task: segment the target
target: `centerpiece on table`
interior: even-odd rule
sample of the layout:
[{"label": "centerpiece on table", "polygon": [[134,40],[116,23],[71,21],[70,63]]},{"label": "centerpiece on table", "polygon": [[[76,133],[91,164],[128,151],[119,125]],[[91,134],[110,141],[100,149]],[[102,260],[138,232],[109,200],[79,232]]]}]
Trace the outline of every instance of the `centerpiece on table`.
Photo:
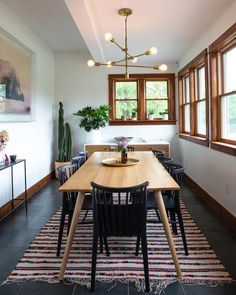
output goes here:
[{"label": "centerpiece on table", "polygon": [[8,158],[5,153],[6,142],[10,141],[9,140],[9,134],[7,130],[3,130],[1,131],[0,132],[0,165],[5,165],[5,164],[8,159]]},{"label": "centerpiece on table", "polygon": [[128,140],[126,139],[124,139],[118,142],[118,152],[121,152],[121,163],[123,164],[127,163],[128,157],[127,152]]}]

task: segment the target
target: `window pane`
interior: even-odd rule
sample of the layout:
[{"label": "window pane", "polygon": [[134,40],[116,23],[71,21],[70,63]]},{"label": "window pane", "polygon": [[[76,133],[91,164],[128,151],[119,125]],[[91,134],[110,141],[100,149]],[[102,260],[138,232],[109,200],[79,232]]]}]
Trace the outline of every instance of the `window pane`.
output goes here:
[{"label": "window pane", "polygon": [[189,132],[190,132],[190,105],[185,105],[184,108],[184,124],[185,122],[184,127],[184,131]]},{"label": "window pane", "polygon": [[222,138],[233,140],[236,140],[236,94],[222,97],[222,101],[221,105],[222,111]]},{"label": "window pane", "polygon": [[205,67],[203,67],[199,69],[198,72],[199,88],[198,100],[199,99],[204,99],[205,97]]},{"label": "window pane", "polygon": [[190,100],[190,96],[189,81],[189,76],[188,76],[184,78],[184,103],[188,103]]},{"label": "window pane", "polygon": [[163,98],[167,98],[168,97],[167,88],[167,81],[149,81],[147,82],[146,83],[146,98],[149,99]]},{"label": "window pane", "polygon": [[137,99],[137,83],[134,81],[130,81],[128,82],[117,82],[115,83],[116,89],[115,98],[118,99]]},{"label": "window pane", "polygon": [[202,101],[197,103],[197,133],[199,134],[206,135],[206,105],[205,101]]},{"label": "window pane", "polygon": [[116,101],[116,119],[121,119],[122,115],[123,116],[127,118],[131,118],[132,117],[132,113],[134,109],[137,110],[137,101]]},{"label": "window pane", "polygon": [[227,52],[223,55],[224,61],[224,91],[225,93],[230,92],[236,90],[236,47],[234,47],[234,48]]},{"label": "window pane", "polygon": [[168,109],[168,101],[166,100],[162,100],[158,101],[146,101],[147,103],[147,117],[149,117],[149,115],[153,115],[154,118],[162,118],[162,115],[160,115],[160,112],[163,112]]}]

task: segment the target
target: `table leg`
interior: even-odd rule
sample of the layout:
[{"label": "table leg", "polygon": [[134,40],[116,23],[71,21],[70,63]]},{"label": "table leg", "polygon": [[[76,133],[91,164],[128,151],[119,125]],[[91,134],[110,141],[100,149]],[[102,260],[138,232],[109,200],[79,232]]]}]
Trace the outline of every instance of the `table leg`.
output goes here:
[{"label": "table leg", "polygon": [[181,272],[177,256],[173,239],[169,225],[169,224],[162,196],[161,191],[157,191],[156,193],[155,191],[155,197],[159,210],[161,218],[167,238],[172,257],[177,275],[178,278],[181,278]]},{"label": "table leg", "polygon": [[70,228],[69,234],[67,238],[67,242],[60,269],[59,280],[62,281],[64,277],[65,271],[69,256],[75,232],[77,227],[78,221],[78,220],[83,203],[84,199],[84,193],[80,192],[79,191],[77,198],[73,215]]}]

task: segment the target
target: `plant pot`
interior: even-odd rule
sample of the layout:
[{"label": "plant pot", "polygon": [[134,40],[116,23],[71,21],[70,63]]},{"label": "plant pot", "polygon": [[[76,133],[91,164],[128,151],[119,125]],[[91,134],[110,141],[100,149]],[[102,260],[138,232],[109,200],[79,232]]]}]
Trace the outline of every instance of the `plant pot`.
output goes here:
[{"label": "plant pot", "polygon": [[168,114],[163,114],[162,117],[163,120],[168,120]]},{"label": "plant pot", "polygon": [[154,120],[154,115],[149,115],[149,120]]}]

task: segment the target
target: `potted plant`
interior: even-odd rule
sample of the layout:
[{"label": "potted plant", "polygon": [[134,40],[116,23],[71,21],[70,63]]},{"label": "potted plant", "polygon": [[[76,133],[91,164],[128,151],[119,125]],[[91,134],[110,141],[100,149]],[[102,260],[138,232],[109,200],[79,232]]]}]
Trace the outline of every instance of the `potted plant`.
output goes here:
[{"label": "potted plant", "polygon": [[163,110],[165,111],[159,113],[162,117],[163,120],[168,120],[168,109]]},{"label": "potted plant", "polygon": [[148,118],[149,120],[153,120],[154,119],[155,109],[154,108],[150,108],[148,111]]},{"label": "potted plant", "polygon": [[[70,126],[68,122],[64,123],[64,112],[63,103],[59,101],[58,125],[58,153],[57,160],[55,163],[55,172],[58,167],[59,167],[65,164],[70,163],[71,158],[72,142]],[[57,174],[56,172],[56,176],[57,178]]]},{"label": "potted plant", "polygon": [[89,132],[92,130],[97,130],[106,126],[106,125],[109,121],[109,114],[110,106],[108,105],[102,105],[97,108],[93,108],[90,106],[85,107],[82,109],[73,114],[80,117],[80,121],[79,126],[80,127],[85,129],[85,131]]},{"label": "potted plant", "polygon": [[133,108],[135,109],[132,109],[132,120],[137,120],[137,108]]}]

